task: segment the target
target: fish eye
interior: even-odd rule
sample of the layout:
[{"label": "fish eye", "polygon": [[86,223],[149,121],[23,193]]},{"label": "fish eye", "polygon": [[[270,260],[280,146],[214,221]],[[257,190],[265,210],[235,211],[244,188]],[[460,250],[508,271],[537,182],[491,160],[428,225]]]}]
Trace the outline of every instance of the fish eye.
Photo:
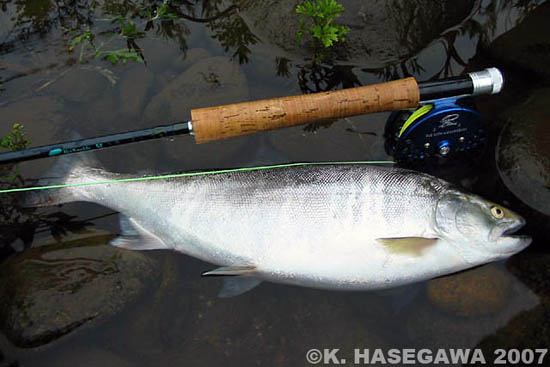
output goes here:
[{"label": "fish eye", "polygon": [[492,206],[491,209],[491,213],[495,218],[500,219],[504,217],[504,211],[500,208],[497,206]]}]

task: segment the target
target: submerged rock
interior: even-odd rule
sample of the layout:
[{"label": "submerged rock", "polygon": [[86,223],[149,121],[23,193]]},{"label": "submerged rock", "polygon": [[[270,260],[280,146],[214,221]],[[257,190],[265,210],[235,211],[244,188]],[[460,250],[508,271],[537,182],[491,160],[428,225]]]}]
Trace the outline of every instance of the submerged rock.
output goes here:
[{"label": "submerged rock", "polygon": [[[206,280],[197,284],[187,324],[192,336],[179,341],[178,350],[186,361],[197,361],[205,365],[222,365],[228,361],[237,365],[265,365],[267,361],[273,361],[272,366],[304,366],[305,354],[310,348],[340,348],[339,357],[353,361],[353,348],[388,348],[388,341],[379,333],[380,329],[372,325],[371,320],[383,313],[380,300],[370,303],[367,310],[360,311],[364,304],[356,294],[328,292],[266,283],[251,291],[237,297],[224,299],[217,297],[219,283],[212,280]],[[354,300],[357,308],[349,306]],[[367,297],[369,301],[377,297]]]},{"label": "submerged rock", "polygon": [[79,347],[67,349],[60,353],[56,353],[46,357],[42,357],[35,363],[43,367],[76,366],[81,367],[127,367],[138,366],[138,364],[129,360],[106,348],[103,349],[88,345],[85,347]]},{"label": "submerged rock", "polygon": [[521,278],[522,281],[532,290],[537,294],[542,296],[543,294],[550,301],[550,254],[544,253],[528,253],[522,253],[517,256],[514,256],[511,260],[507,262],[507,267],[511,273]]},{"label": "submerged rock", "polygon": [[[352,30],[345,36],[346,42],[337,44],[335,57],[339,61],[347,61],[374,68],[405,60],[416,54],[440,36],[443,31],[458,24],[468,16],[472,10],[474,1],[431,1],[427,0],[413,1],[402,0],[362,1],[340,0],[346,11],[334,23],[346,25]],[[296,45],[296,33],[299,29],[299,15],[294,11],[300,1],[296,0],[275,1],[271,0],[241,0],[241,9],[240,13],[253,33],[271,48],[279,48],[282,54],[287,54],[291,57],[312,57],[311,43],[304,46]]]},{"label": "submerged rock", "polygon": [[487,265],[456,274],[431,280],[428,284],[427,290],[428,294],[428,298],[433,305],[450,314],[466,317],[479,316],[487,315],[502,310],[506,304],[511,291],[510,275],[504,270],[494,265]]},{"label": "submerged rock", "polygon": [[[191,60],[196,62],[173,79],[157,94],[153,97],[145,110],[144,122],[157,125],[159,121],[185,121],[191,117],[190,113],[191,109],[249,101],[249,90],[246,77],[238,64],[225,57],[218,57],[200,58],[206,53],[199,51],[191,53]],[[187,169],[202,168],[221,168],[220,163],[224,158],[229,156],[245,142],[248,137],[243,137],[205,144],[183,144],[179,141],[163,143],[162,162],[154,161],[158,170],[172,171],[183,168]],[[177,162],[177,169],[174,164],[169,162]]]},{"label": "submerged rock", "polygon": [[523,22],[513,29],[499,37],[492,43],[489,49],[490,54],[499,62],[509,64],[538,74],[547,78],[550,77],[550,69],[547,67],[550,62],[550,39],[547,32],[542,30],[547,29],[548,18],[550,20],[550,3],[546,2],[538,7],[522,21]]},{"label": "submerged rock", "polygon": [[114,73],[108,69],[101,66],[88,66],[88,65],[71,69],[52,84],[49,88],[54,94],[60,96],[69,101],[74,102],[90,103],[99,98],[112,88],[116,83],[116,77]]},{"label": "submerged rock", "polygon": [[141,253],[119,249],[106,244],[113,236],[104,234],[55,245],[29,249],[6,260],[0,267],[0,297],[3,301],[0,307],[0,325],[5,335],[18,347],[34,347],[46,344],[63,336],[86,324],[99,322],[115,314],[137,298],[147,286],[157,282],[158,275],[155,262]]},{"label": "submerged rock", "polygon": [[550,99],[550,89],[540,89],[533,92],[531,96],[525,103],[510,108],[504,114],[507,124],[500,135],[496,150],[497,167],[501,178],[510,191],[530,207],[550,216],[550,124],[550,111],[547,104]]},{"label": "submerged rock", "polygon": [[[430,301],[411,311],[406,324],[408,336],[415,343],[410,347],[421,348],[429,348],[433,350],[437,348],[472,348],[484,338],[505,326],[515,317],[522,312],[530,310],[536,307],[540,301],[536,295],[518,279],[500,269],[497,271],[502,272],[499,276],[494,269],[486,270],[479,269],[478,274],[484,274],[483,277],[476,277],[485,287],[476,285],[473,277],[468,282],[474,290],[463,290],[461,294],[447,296],[443,293],[449,291],[450,286],[442,286],[438,293],[439,297],[434,297],[435,290],[431,289]],[[495,292],[490,288],[493,283],[489,278],[495,275],[502,280],[497,281],[498,287],[503,287],[507,289],[504,293]],[[465,298],[474,297],[478,299],[477,306]],[[495,303],[495,293],[503,297]],[[475,307],[481,308],[481,312],[477,312]],[[458,305],[453,305],[453,300]],[[453,283],[458,285],[458,281]]]},{"label": "submerged rock", "polygon": [[545,355],[542,363],[538,362],[541,355],[541,351],[547,350],[550,343],[550,297],[541,297],[541,304],[531,311],[522,313],[512,320],[504,327],[482,340],[476,347],[483,350],[484,355],[489,356],[496,355],[494,350],[501,349],[508,351],[514,349],[522,351],[527,349],[532,351],[539,350],[534,356],[534,363],[530,364],[548,365],[549,356]]},{"label": "submerged rock", "polygon": [[145,115],[148,120],[155,121],[172,120],[176,119],[181,120],[188,116],[191,109],[195,108],[220,105],[248,100],[249,93],[245,75],[236,63],[224,57],[211,57],[197,62],[167,85],[161,92],[154,96],[145,111]]},{"label": "submerged rock", "polygon": [[154,82],[154,76],[144,65],[140,64],[134,66],[123,75],[119,84],[119,100],[118,109],[129,118],[134,118],[139,119],[145,107],[145,103],[147,94]]}]

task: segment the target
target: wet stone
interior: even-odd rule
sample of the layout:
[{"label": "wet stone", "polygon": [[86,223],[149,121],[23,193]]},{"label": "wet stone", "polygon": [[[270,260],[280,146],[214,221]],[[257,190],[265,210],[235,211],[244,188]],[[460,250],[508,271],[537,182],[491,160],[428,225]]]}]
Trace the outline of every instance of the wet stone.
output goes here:
[{"label": "wet stone", "polygon": [[154,96],[145,111],[145,115],[148,120],[154,121],[176,119],[180,120],[188,116],[191,109],[195,108],[220,105],[248,100],[249,93],[245,76],[236,63],[224,57],[212,57],[196,63],[169,83],[161,92]]},{"label": "wet stone", "polygon": [[544,295],[550,301],[550,254],[544,253],[535,253],[525,252],[513,257],[510,261],[507,262],[507,268],[518,277],[532,290],[539,295]]},{"label": "wet stone", "polygon": [[[469,271],[444,278],[431,281],[428,292],[428,299],[416,308],[412,309],[406,322],[407,333],[410,340],[415,342],[411,347],[424,348],[473,348],[484,338],[505,326],[516,317],[526,311],[535,309],[541,300],[519,279],[492,264],[488,269],[474,269],[476,276],[468,276]],[[491,287],[500,289],[494,291]],[[471,296],[475,300],[468,300]]]},{"label": "wet stone", "polygon": [[119,83],[119,103],[118,107],[121,113],[130,118],[139,118],[146,105],[146,97],[149,90],[152,86],[154,82],[154,75],[143,64],[138,64],[123,74]]},{"label": "wet stone", "polygon": [[550,3],[547,2],[541,5],[525,18],[521,24],[498,38],[491,44],[489,51],[494,58],[500,62],[520,67],[525,70],[529,70],[547,78],[550,78],[550,72],[548,65],[550,62],[550,37],[548,37],[548,32],[543,30],[548,28],[548,19],[550,19]]},{"label": "wet stone", "polygon": [[134,363],[107,349],[102,349],[92,346],[85,347],[81,347],[71,348],[60,353],[56,353],[45,358],[41,358],[39,362],[40,366],[67,366],[90,367],[125,367],[138,366],[138,364]]},{"label": "wet stone", "polygon": [[201,60],[211,57],[211,55],[206,49],[202,48],[194,48],[189,50],[183,55],[173,60],[172,69],[176,70],[184,70]]},{"label": "wet stone", "polygon": [[92,102],[99,98],[112,89],[116,82],[117,78],[113,72],[101,66],[87,65],[71,69],[52,84],[49,88],[51,92],[71,102]]},{"label": "wet stone", "polygon": [[174,59],[178,58],[183,53],[169,41],[159,41],[159,39],[150,39],[146,38],[139,41],[139,45],[144,51],[144,56],[147,63],[147,68],[151,70],[154,73],[159,73],[166,69]]},{"label": "wet stone", "polygon": [[[546,350],[550,344],[550,329],[548,320],[550,320],[550,297],[542,297],[540,305],[528,312],[522,313],[512,320],[505,326],[481,341],[476,347],[482,349],[485,355],[495,355],[494,350],[501,349],[508,351],[514,348],[521,351],[527,349],[532,350],[541,349]],[[547,354],[540,365],[548,365],[548,356]],[[536,362],[540,354],[536,354]],[[536,363],[530,364],[535,365]]]},{"label": "wet stone", "polygon": [[[186,341],[180,340],[178,348],[186,360],[199,360],[205,365],[220,365],[229,360],[238,365],[264,365],[266,360],[273,361],[273,366],[304,366],[304,353],[311,348],[340,348],[342,352],[339,357],[353,361],[353,349],[358,347],[371,349],[388,347],[388,343],[371,324],[372,317],[365,316],[358,322],[356,307],[362,307],[354,295],[313,290],[305,288],[265,283],[240,296],[223,299],[216,296],[219,289],[219,283],[209,279],[196,285],[188,320],[188,329],[192,330],[192,337]],[[370,308],[361,313],[371,316],[380,312],[379,305],[370,303]],[[350,307],[350,298],[358,303],[355,307]]]},{"label": "wet stone", "polygon": [[493,265],[487,265],[457,274],[434,279],[430,281],[427,288],[428,298],[433,305],[450,314],[465,317],[481,316],[502,310],[505,305],[510,293],[510,277],[505,270]]},{"label": "wet stone", "polygon": [[0,297],[3,301],[0,307],[0,325],[4,334],[18,347],[35,347],[44,345],[70,333],[84,325],[95,325],[120,311],[127,305],[135,301],[142,292],[159,281],[155,262],[141,253],[118,249],[106,244],[114,236],[101,234],[95,236],[50,246],[29,249],[10,258],[0,265]]},{"label": "wet stone", "polygon": [[525,103],[510,108],[504,113],[504,118],[507,123],[500,135],[496,151],[497,168],[504,183],[513,194],[532,208],[546,215],[550,215],[550,111],[547,104],[550,99],[550,89],[540,89],[534,91]]}]

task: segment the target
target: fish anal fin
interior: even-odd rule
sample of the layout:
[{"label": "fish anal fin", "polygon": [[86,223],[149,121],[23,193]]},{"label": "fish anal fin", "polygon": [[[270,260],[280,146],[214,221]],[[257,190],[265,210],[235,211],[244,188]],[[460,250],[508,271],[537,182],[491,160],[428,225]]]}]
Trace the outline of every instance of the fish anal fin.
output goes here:
[{"label": "fish anal fin", "polygon": [[223,298],[236,296],[244,293],[252,289],[262,282],[261,280],[253,276],[256,270],[256,266],[246,265],[244,266],[224,266],[203,273],[202,276],[223,276],[223,283],[218,296],[219,297]]},{"label": "fish anal fin", "polygon": [[110,242],[114,246],[127,249],[136,250],[171,249],[168,245],[157,236],[146,229],[142,226],[134,219],[120,213],[120,223],[121,235]]},{"label": "fish anal fin", "polygon": [[261,283],[261,280],[254,277],[244,276],[240,276],[236,277],[227,277],[223,279],[223,284],[217,297],[224,298],[231,297],[235,296],[240,295],[252,289]]},{"label": "fish anal fin", "polygon": [[424,250],[436,244],[438,238],[410,237],[404,237],[400,238],[378,238],[377,241],[382,244],[391,252],[396,254],[411,255],[421,255]]}]

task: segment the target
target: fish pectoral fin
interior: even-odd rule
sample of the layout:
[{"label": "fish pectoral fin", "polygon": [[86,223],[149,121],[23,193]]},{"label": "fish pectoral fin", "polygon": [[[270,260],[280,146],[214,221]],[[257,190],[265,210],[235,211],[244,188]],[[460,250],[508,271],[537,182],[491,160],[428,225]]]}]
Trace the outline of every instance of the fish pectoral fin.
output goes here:
[{"label": "fish pectoral fin", "polygon": [[422,251],[429,247],[435,245],[439,238],[410,237],[403,237],[401,238],[378,238],[377,241],[385,246],[390,252],[398,254],[405,254],[420,255]]},{"label": "fish pectoral fin", "polygon": [[157,236],[147,230],[133,219],[120,213],[120,225],[121,235],[110,242],[111,245],[132,250],[141,250],[164,249],[171,249],[168,245]]},{"label": "fish pectoral fin", "polygon": [[202,276],[224,276],[222,288],[217,296],[222,298],[236,296],[244,293],[252,289],[262,282],[260,280],[252,275],[256,272],[256,266],[228,266],[222,267],[209,271],[203,273]]}]

